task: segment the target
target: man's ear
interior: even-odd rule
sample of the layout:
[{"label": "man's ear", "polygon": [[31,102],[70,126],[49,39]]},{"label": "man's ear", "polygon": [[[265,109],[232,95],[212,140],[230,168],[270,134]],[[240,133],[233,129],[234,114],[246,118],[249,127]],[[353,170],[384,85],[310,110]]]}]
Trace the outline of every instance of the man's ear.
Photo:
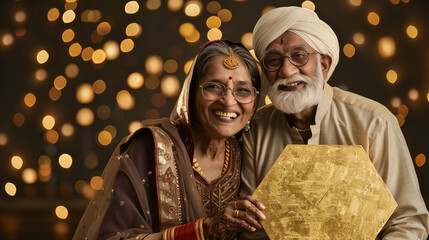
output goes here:
[{"label": "man's ear", "polygon": [[327,79],[329,70],[331,65],[332,61],[331,57],[327,55],[321,55],[320,62],[321,62],[321,66],[324,79],[325,80]]}]

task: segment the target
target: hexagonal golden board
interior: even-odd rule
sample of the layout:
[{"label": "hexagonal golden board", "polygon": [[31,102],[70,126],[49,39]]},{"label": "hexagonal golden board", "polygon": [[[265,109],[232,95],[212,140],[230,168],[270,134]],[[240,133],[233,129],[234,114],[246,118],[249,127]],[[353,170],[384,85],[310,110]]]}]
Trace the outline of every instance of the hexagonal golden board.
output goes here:
[{"label": "hexagonal golden board", "polygon": [[377,235],[389,218],[397,205],[363,148],[359,146],[313,145],[288,145],[284,150],[258,187],[253,195],[263,203],[266,208],[263,212],[267,218],[261,222],[270,239],[274,240],[285,239],[363,239],[374,240]]}]

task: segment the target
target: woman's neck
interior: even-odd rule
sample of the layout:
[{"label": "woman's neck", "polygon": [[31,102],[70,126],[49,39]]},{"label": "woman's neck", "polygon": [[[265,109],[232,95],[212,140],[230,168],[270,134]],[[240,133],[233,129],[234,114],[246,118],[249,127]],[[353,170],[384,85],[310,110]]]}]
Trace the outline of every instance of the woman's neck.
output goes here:
[{"label": "woman's neck", "polygon": [[198,159],[205,158],[203,159],[209,160],[224,159],[225,143],[226,138],[210,138],[203,134],[199,134],[194,131],[193,133],[194,137],[194,147],[195,157]]}]

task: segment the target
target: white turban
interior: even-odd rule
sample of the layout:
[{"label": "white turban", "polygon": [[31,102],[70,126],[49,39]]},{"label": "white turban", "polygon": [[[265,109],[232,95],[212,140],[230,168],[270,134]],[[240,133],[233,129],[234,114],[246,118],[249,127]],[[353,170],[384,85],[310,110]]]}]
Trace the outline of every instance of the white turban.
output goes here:
[{"label": "white turban", "polygon": [[258,59],[262,59],[269,44],[279,37],[287,31],[293,32],[302,38],[313,48],[321,54],[325,54],[331,57],[332,61],[326,81],[329,79],[338,63],[339,57],[339,43],[336,35],[330,27],[318,17],[315,12],[304,8],[290,6],[292,7],[282,7],[274,9],[263,15],[256,24],[253,30],[253,41],[255,53]]}]

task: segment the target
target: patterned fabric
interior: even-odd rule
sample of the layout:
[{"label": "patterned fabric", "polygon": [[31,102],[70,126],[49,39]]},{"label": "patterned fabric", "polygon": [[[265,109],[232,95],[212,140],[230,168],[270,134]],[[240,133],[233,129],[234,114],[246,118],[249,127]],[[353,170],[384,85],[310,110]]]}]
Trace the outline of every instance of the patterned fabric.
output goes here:
[{"label": "patterned fabric", "polygon": [[[234,138],[229,138],[231,146],[231,152],[230,163],[227,170],[223,176],[209,184],[196,172],[194,172],[198,189],[200,193],[204,208],[207,214],[207,216],[212,217],[222,211],[226,207],[227,203],[236,199],[237,199],[240,181],[240,173],[242,157],[241,144],[239,141]],[[236,231],[229,231],[215,236],[209,239],[236,239]]]}]

